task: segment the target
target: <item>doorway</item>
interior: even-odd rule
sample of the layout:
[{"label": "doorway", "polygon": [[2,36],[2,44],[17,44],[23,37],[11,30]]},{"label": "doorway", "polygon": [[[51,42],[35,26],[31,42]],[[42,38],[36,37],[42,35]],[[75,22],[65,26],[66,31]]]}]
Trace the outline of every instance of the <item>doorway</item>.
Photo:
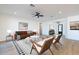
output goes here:
[{"label": "doorway", "polygon": [[63,24],[58,24],[58,34],[59,34],[63,35]]}]

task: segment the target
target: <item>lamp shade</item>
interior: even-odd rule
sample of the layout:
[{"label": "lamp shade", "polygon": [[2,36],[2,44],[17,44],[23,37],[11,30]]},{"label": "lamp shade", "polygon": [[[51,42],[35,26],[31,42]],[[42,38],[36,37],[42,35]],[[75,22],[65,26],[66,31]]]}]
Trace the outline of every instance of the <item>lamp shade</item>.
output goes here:
[{"label": "lamp shade", "polygon": [[12,30],[7,30],[7,34],[8,32],[10,35],[11,31]]},{"label": "lamp shade", "polygon": [[32,31],[37,32],[37,30],[35,29]]}]

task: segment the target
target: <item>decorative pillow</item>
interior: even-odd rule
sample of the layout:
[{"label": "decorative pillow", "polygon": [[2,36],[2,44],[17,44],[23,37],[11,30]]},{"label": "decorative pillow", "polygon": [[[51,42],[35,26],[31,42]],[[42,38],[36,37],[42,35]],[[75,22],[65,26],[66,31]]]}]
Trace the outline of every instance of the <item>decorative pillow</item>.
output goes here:
[{"label": "decorative pillow", "polygon": [[28,34],[31,34],[33,32],[31,31],[27,31]]},{"label": "decorative pillow", "polygon": [[20,35],[17,35],[17,39],[21,39]]}]

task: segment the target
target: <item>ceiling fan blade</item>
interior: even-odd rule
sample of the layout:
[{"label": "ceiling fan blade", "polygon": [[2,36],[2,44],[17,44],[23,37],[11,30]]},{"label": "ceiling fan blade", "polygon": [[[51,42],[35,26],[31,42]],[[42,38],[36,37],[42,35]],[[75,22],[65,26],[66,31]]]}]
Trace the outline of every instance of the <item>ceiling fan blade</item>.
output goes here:
[{"label": "ceiling fan blade", "polygon": [[38,18],[41,17],[45,16],[43,15],[42,15],[38,12],[34,12],[37,14],[33,15]]},{"label": "ceiling fan blade", "polygon": [[38,16],[43,17],[45,15],[40,15]]},{"label": "ceiling fan blade", "polygon": [[38,16],[37,16],[38,18],[40,17]]},{"label": "ceiling fan blade", "polygon": [[35,5],[34,4],[30,4],[30,6],[35,7]]},{"label": "ceiling fan blade", "polygon": [[35,16],[39,16],[41,14],[37,12],[36,12]]}]

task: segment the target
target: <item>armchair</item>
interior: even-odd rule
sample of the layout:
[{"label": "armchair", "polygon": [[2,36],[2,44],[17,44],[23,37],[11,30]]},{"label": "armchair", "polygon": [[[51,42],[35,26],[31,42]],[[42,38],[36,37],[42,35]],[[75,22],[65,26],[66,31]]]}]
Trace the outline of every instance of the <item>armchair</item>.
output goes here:
[{"label": "armchair", "polygon": [[50,37],[45,39],[41,41],[38,42],[32,41],[31,40],[32,44],[32,48],[30,53],[31,55],[32,49],[35,49],[36,50],[38,54],[42,54],[44,52],[49,49],[49,51],[53,54],[50,48],[51,45],[54,38],[55,37]]},{"label": "armchair", "polygon": [[56,35],[53,41],[53,44],[56,49],[58,49],[56,46],[56,45],[58,42],[61,46],[62,44],[60,42],[61,36],[63,35],[59,34],[57,35]]}]

